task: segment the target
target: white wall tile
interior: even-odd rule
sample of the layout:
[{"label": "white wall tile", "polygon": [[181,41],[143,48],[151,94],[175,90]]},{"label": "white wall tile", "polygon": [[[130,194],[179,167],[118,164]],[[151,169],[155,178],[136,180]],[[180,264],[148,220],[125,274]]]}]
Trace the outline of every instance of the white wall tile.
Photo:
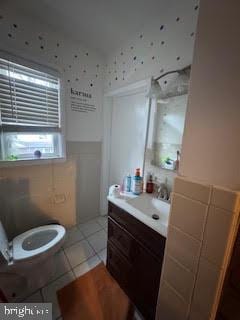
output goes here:
[{"label": "white wall tile", "polygon": [[209,185],[200,183],[189,180],[183,177],[179,176],[175,178],[173,192],[178,193],[194,200],[197,200],[206,204],[210,203],[211,188],[213,188]]},{"label": "white wall tile", "polygon": [[168,233],[166,252],[173,257],[192,272],[196,272],[197,267],[200,254],[201,242],[188,235],[184,233],[180,230],[172,226],[169,226]]},{"label": "white wall tile", "polygon": [[100,258],[96,255],[95,255],[81,264],[74,268],[73,271],[76,277],[79,277],[89,271],[95,267],[99,264],[101,263],[101,262]]},{"label": "white wall tile", "polygon": [[211,204],[217,207],[233,212],[238,212],[240,208],[240,193],[219,187],[214,186],[213,188],[211,200]]},{"label": "white wall tile", "polygon": [[183,196],[173,193],[170,220],[170,225],[176,226],[184,232],[194,237],[195,239],[202,240],[203,236],[203,232],[205,220],[207,213],[207,205],[203,204],[199,202]]},{"label": "white wall tile", "polygon": [[169,320],[186,320],[187,318],[188,310],[188,306],[181,297],[177,295],[175,291],[170,287],[164,279],[162,279],[159,296],[157,307],[157,309],[156,320],[160,320],[164,319]]},{"label": "white wall tile", "polygon": [[213,206],[210,206],[205,230],[203,243],[202,254],[205,258],[220,267],[221,267],[224,259],[226,249],[232,222],[233,213],[227,211]]},{"label": "white wall tile", "polygon": [[94,251],[86,240],[81,240],[83,241],[78,242],[71,246],[65,249],[64,250],[71,265],[71,267],[74,267],[81,263],[85,261],[89,258],[93,256],[95,254]]},{"label": "white wall tile", "polygon": [[81,224],[78,226],[79,230],[82,232],[85,237],[87,237],[102,229],[101,225],[98,223],[96,219],[95,219],[93,220],[92,220],[88,222]]},{"label": "white wall tile", "polygon": [[77,226],[71,228],[66,230],[66,237],[64,242],[63,247],[66,248],[79,241],[83,239],[84,237],[83,233],[81,232]]},{"label": "white wall tile", "polygon": [[211,312],[212,307],[215,297],[218,282],[219,278],[220,270],[213,265],[204,258],[201,258],[200,261],[199,268],[193,298],[192,305],[191,309],[198,310],[198,312],[209,317]]},{"label": "white wall tile", "polygon": [[191,272],[178,263],[178,262],[167,255],[166,257],[165,255],[164,268],[164,278],[183,298],[186,302],[188,304],[190,303],[195,281],[195,275]]},{"label": "white wall tile", "polygon": [[106,248],[107,244],[107,232],[106,234],[105,230],[101,230],[88,237],[87,239],[95,251],[96,252],[98,253],[99,252],[105,248]]},{"label": "white wall tile", "polygon": [[72,271],[71,271],[59,278],[42,289],[42,291],[44,302],[48,302],[52,303],[53,317],[53,319],[55,319],[61,315],[61,313],[58,302],[57,295],[57,291],[59,290],[71,282],[75,279],[75,277]]}]

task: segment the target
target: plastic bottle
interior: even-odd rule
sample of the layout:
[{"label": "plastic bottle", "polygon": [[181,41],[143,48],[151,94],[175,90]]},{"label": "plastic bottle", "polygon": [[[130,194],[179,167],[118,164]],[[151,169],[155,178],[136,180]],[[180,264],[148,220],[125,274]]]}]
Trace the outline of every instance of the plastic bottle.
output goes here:
[{"label": "plastic bottle", "polygon": [[135,174],[136,175],[132,177],[132,186],[131,190],[133,194],[138,195],[140,195],[142,192],[142,177],[140,175],[140,168],[137,168]]},{"label": "plastic bottle", "polygon": [[152,174],[149,174],[148,178],[147,179],[146,188],[146,192],[149,193],[153,193],[154,189],[154,185],[153,181]]},{"label": "plastic bottle", "polygon": [[132,179],[130,174],[129,174],[125,177],[124,182],[124,191],[127,192],[131,192],[131,181]]}]

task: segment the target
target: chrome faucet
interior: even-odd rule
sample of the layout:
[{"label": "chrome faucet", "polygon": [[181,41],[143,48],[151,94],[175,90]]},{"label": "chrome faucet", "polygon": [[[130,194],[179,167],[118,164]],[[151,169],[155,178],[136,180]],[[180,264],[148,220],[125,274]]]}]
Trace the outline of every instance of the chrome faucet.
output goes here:
[{"label": "chrome faucet", "polygon": [[169,199],[169,193],[167,185],[165,183],[161,183],[158,187],[156,193],[156,198],[158,199],[162,199],[168,201]]}]

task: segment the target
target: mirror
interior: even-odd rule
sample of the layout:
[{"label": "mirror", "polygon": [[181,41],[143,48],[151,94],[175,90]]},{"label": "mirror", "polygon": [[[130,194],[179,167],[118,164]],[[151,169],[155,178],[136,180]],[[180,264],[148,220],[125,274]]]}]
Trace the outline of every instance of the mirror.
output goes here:
[{"label": "mirror", "polygon": [[167,170],[176,171],[178,170],[181,153],[181,147],[187,106],[188,88],[190,69],[189,67],[189,73],[187,73],[187,80],[185,75],[184,83],[181,83],[181,77],[178,76],[173,79],[160,98],[152,100],[148,137],[147,156],[152,166]]}]

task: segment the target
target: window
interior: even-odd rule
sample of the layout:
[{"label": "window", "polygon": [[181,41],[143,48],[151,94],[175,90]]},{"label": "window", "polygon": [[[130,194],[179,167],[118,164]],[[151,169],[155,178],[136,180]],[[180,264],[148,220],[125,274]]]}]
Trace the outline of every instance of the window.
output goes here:
[{"label": "window", "polygon": [[57,76],[34,69],[0,58],[0,122],[1,132],[0,155],[0,160],[7,161],[59,158],[63,157],[63,146],[61,117],[60,98],[60,80]]}]

